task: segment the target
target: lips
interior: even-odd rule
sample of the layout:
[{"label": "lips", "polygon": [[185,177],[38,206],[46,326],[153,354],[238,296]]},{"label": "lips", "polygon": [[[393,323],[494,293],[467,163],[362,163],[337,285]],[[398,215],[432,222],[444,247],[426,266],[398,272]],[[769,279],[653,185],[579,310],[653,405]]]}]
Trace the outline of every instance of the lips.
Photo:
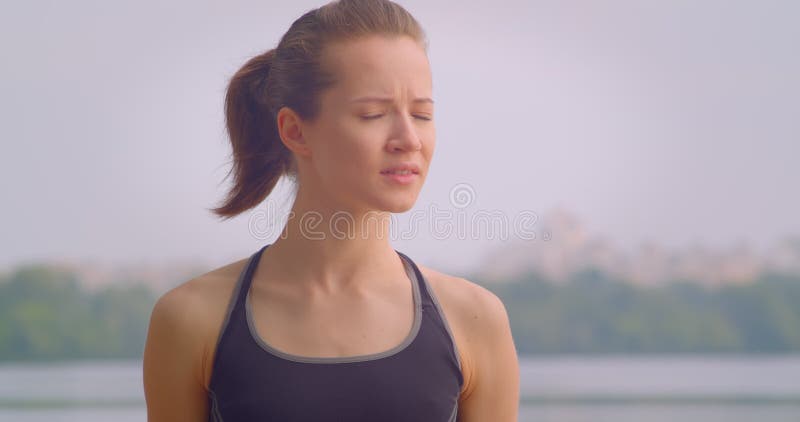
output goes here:
[{"label": "lips", "polygon": [[403,163],[395,165],[386,168],[381,171],[381,174],[419,174],[419,168],[416,164],[412,163]]}]

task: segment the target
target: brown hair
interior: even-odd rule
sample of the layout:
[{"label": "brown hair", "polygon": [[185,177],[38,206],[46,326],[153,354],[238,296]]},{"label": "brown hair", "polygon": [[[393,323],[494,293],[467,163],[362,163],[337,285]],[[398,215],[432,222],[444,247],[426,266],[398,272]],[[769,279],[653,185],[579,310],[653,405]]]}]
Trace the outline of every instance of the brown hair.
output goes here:
[{"label": "brown hair", "polygon": [[408,36],[421,44],[427,52],[428,46],[426,35],[418,22],[401,6],[389,0],[339,0],[309,11],[295,21],[281,39],[278,46],[248,60],[230,79],[225,99],[226,124],[232,147],[233,164],[225,179],[234,173],[234,183],[221,206],[209,210],[218,216],[228,219],[256,206],[268,196],[282,176],[288,176],[297,184],[297,169],[294,157],[281,141],[277,126],[277,113],[283,107],[289,107],[304,120],[313,121],[319,113],[318,99],[321,92],[335,83],[335,75],[324,67],[321,59],[323,47],[329,42],[349,40],[369,35]]}]

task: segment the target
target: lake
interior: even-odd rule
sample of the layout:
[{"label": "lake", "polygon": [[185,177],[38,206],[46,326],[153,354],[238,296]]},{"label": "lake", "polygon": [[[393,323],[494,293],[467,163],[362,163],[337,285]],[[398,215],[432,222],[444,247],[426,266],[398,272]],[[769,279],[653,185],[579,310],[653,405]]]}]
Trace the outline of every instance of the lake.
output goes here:
[{"label": "lake", "polygon": [[[630,421],[732,422],[747,421],[769,422],[800,421],[800,355],[784,356],[690,356],[586,356],[520,357],[521,385],[520,421],[553,421],[564,422],[603,421],[623,422]],[[116,422],[145,421],[146,417],[141,379],[141,361],[85,361],[87,362],[34,364],[10,363],[0,364],[0,422],[67,421],[97,422],[112,420]]]}]

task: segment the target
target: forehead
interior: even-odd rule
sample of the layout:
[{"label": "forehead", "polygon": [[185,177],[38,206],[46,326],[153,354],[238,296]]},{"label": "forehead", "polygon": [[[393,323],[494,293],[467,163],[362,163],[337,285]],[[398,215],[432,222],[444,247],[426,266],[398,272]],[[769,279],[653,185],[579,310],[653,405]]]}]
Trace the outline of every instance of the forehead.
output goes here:
[{"label": "forehead", "polygon": [[432,83],[430,65],[424,48],[410,37],[404,36],[372,36],[364,38],[330,43],[323,52],[323,61],[327,69],[335,74],[336,83],[331,89],[330,95],[339,99],[356,95],[393,95],[400,93],[415,96],[431,96]]}]

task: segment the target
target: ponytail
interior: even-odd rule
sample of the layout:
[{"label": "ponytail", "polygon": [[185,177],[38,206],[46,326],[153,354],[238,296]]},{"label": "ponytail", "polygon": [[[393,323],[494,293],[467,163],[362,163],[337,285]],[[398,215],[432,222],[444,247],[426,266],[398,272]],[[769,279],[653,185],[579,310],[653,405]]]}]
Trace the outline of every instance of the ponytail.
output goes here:
[{"label": "ponytail", "polygon": [[272,49],[252,58],[230,79],[225,99],[225,113],[227,129],[232,146],[233,164],[226,177],[234,173],[234,183],[222,205],[211,210],[216,215],[228,219],[256,206],[264,200],[274,188],[281,176],[290,170],[292,157],[290,152],[280,140],[277,127],[276,116],[270,109],[267,100],[266,84],[276,49]]}]

